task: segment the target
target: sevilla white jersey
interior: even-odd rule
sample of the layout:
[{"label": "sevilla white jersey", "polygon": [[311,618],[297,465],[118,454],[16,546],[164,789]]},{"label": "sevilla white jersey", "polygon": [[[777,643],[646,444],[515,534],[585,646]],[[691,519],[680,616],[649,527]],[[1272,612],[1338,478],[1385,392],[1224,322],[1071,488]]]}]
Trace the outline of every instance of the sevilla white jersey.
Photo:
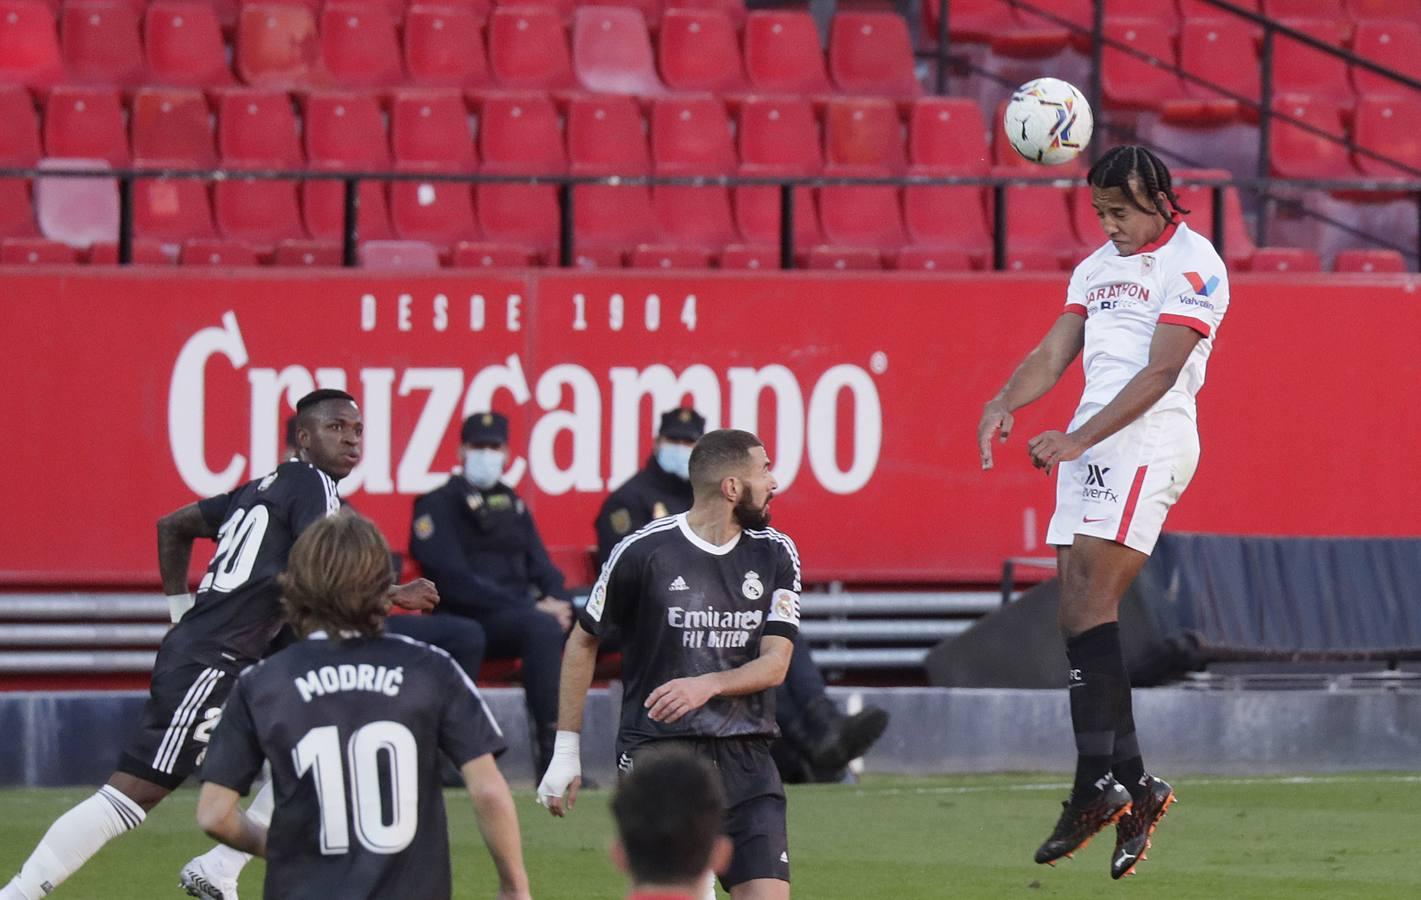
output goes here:
[{"label": "sevilla white jersey", "polygon": [[1195,397],[1204,382],[1206,364],[1229,301],[1228,277],[1223,263],[1210,242],[1180,223],[1168,226],[1161,236],[1132,255],[1122,257],[1109,241],[1089,256],[1074,269],[1068,288],[1065,311],[1086,318],[1084,341],[1085,388],[1078,413],[1105,406],[1147,363],[1156,324],[1182,325],[1202,335],[1172,388],[1149,411],[1177,409],[1195,416]]}]

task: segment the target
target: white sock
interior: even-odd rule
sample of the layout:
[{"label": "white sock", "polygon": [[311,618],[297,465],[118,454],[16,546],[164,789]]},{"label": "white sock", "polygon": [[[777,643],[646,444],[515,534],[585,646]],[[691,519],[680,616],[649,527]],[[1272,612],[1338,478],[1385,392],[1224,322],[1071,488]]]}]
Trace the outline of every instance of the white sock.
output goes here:
[{"label": "white sock", "polygon": [[[220,843],[194,861],[200,864],[209,878],[237,880],[246,864],[252,859],[252,855],[221,844]],[[263,825],[269,825],[274,806],[274,793],[269,779],[263,784],[246,809],[246,815]]]},{"label": "white sock", "polygon": [[716,900],[716,893],[715,889],[716,877],[714,873],[710,873],[707,877],[704,894],[704,900]]},{"label": "white sock", "polygon": [[18,874],[0,894],[0,900],[41,900],[77,870],[109,841],[142,823],[147,815],[139,805],[112,786],[104,785],[97,793],[66,812],[52,824]]}]

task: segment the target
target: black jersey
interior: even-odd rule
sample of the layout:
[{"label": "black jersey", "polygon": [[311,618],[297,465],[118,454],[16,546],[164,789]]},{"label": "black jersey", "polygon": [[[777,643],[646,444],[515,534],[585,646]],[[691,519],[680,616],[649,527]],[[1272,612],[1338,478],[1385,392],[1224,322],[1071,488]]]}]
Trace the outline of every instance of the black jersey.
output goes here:
[{"label": "black jersey", "polygon": [[233,674],[262,656],[283,622],[276,577],[285,570],[292,546],[302,531],[314,522],[339,510],[341,502],[330,476],[306,462],[288,461],[263,478],[249,482],[231,492],[199,501],[199,509],[208,523],[218,528],[217,547],[197,591],[194,605],[164,639],[164,647]]},{"label": "black jersey", "polygon": [[275,805],[269,831],[265,898],[361,899],[448,898],[451,893],[449,846],[438,764],[440,750],[458,765],[505,748],[501,733],[470,679],[442,650],[399,635],[331,640],[318,633],[277,653],[242,674],[229,698],[201,769],[200,778],[246,793],[265,760],[271,760]]},{"label": "black jersey", "polygon": [[723,737],[776,734],[773,691],[730,697],[718,697],[674,723],[657,723],[648,718],[644,703],[651,691],[672,679],[734,669],[758,657],[761,637],[769,634],[795,639],[799,622],[800,564],[794,542],[775,529],[747,530],[725,545],[714,546],[698,538],[682,514],[657,520],[618,543],[579,615],[583,628],[599,637],[610,624],[623,628],[623,699],[618,740],[619,750],[646,740],[689,736]]}]

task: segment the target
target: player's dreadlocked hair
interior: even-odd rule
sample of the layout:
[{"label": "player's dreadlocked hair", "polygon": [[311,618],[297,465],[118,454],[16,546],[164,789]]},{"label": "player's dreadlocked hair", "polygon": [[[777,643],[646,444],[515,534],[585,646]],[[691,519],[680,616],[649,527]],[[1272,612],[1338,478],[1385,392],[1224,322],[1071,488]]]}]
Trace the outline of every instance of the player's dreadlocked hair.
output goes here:
[{"label": "player's dreadlocked hair", "polygon": [[388,595],[393,579],[389,547],[376,526],[368,520],[354,514],[341,514],[322,519],[304,530],[292,547],[286,571],[279,578],[284,608],[289,622],[302,637],[316,630],[327,630],[334,639],[341,632],[353,631],[368,636],[379,633],[388,610]]},{"label": "player's dreadlocked hair", "polygon": [[[1177,221],[1175,213],[1187,214],[1191,211],[1181,207],[1173,187],[1171,175],[1165,164],[1148,148],[1137,145],[1122,145],[1110,149],[1092,166],[1087,175],[1088,185],[1100,188],[1119,187],[1136,208],[1147,213],[1158,213],[1169,223]],[[1140,203],[1129,183],[1132,174],[1152,205],[1148,208]],[[1162,192],[1167,199],[1168,207],[1163,204],[1159,197]]]}]

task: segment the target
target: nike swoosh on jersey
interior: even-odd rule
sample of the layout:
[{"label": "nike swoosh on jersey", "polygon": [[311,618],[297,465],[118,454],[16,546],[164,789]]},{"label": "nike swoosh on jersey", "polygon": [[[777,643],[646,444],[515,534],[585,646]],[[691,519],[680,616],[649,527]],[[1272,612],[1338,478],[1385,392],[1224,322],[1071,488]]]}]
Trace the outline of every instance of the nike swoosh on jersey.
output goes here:
[{"label": "nike swoosh on jersey", "polygon": [[1094,518],[1090,517],[1083,517],[1083,523],[1090,524],[1096,523],[1104,521],[1110,517],[1098,517]]}]

